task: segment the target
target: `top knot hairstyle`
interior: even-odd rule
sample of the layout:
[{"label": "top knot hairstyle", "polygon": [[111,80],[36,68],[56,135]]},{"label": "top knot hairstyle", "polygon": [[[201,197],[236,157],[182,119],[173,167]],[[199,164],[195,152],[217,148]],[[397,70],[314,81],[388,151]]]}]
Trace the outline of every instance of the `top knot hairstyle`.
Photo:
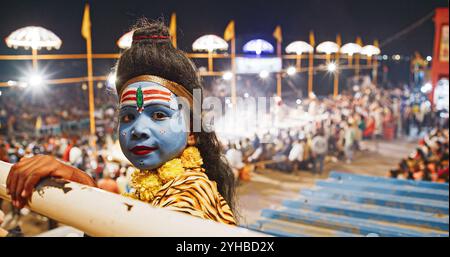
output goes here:
[{"label": "top knot hairstyle", "polygon": [[132,29],[134,30],[133,37],[132,46],[123,52],[117,64],[116,71],[117,74],[116,83],[117,92],[122,92],[124,83],[134,77],[141,75],[155,75],[177,83],[184,86],[191,94],[194,88],[201,88],[200,81],[198,78],[195,65],[185,56],[184,52],[173,47],[170,38],[169,30],[162,22],[156,21],[151,22],[142,17]]},{"label": "top knot hairstyle", "polygon": [[[132,46],[123,52],[116,66],[116,86],[119,96],[124,89],[123,86],[128,80],[141,75],[154,75],[177,83],[185,88],[192,93],[194,89],[202,89],[201,83],[197,73],[197,69],[191,60],[187,58],[184,52],[173,47],[171,42],[168,28],[160,21],[151,21],[142,17],[132,29],[134,30]],[[216,136],[215,132],[193,132],[196,139],[196,146],[199,150],[204,161],[204,167],[209,178],[217,183],[218,189],[220,193],[225,199],[237,218],[237,213],[235,209],[235,179],[230,167],[225,159],[222,155],[222,147]]]}]

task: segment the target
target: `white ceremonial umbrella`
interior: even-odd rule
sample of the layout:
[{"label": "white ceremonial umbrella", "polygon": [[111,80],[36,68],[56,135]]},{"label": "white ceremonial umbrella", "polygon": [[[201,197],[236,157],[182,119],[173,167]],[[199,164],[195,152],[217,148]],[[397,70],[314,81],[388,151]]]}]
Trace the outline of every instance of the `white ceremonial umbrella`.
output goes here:
[{"label": "white ceremonial umbrella", "polygon": [[32,49],[33,61],[33,69],[37,71],[37,51],[45,47],[48,50],[55,49],[59,49],[62,43],[61,39],[55,34],[51,31],[39,26],[29,26],[22,28],[18,29],[11,33],[5,40],[8,47],[16,49],[22,47],[25,49]]},{"label": "white ceremonial umbrella", "polygon": [[297,69],[300,69],[301,67],[301,55],[304,53],[313,53],[314,51],[314,47],[313,47],[308,43],[304,41],[294,41],[287,46],[285,50],[287,53],[296,54],[297,56],[296,63]]},{"label": "white ceremonial umbrella", "polygon": [[130,48],[132,44],[132,40],[134,31],[130,31],[121,36],[117,42],[117,46],[122,49],[126,49]]},{"label": "white ceremonial umbrella", "polygon": [[213,70],[213,62],[212,53],[217,50],[227,50],[228,48],[228,43],[222,38],[218,36],[210,34],[211,35],[205,35],[201,37],[194,41],[192,47],[194,51],[207,51],[208,53],[208,69],[211,73]]}]

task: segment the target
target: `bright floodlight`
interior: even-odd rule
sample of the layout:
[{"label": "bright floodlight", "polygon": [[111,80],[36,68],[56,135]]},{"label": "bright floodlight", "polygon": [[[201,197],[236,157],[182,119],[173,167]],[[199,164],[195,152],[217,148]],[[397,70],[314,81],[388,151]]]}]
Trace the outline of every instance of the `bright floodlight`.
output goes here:
[{"label": "bright floodlight", "polygon": [[131,47],[132,43],[132,39],[133,37],[134,31],[130,31],[121,36],[117,42],[118,47],[122,49],[126,49]]},{"label": "bright floodlight", "polygon": [[29,79],[28,81],[28,85],[30,85],[32,87],[37,87],[41,86],[43,82],[43,77],[38,74],[32,74]]},{"label": "bright floodlight", "polygon": [[300,55],[304,53],[311,53],[315,50],[314,49],[311,45],[304,41],[296,41],[291,43],[286,47],[285,51],[288,53]]},{"label": "bright floodlight", "polygon": [[287,70],[287,74],[291,76],[295,74],[296,72],[296,68],[294,67],[289,67]]},{"label": "bright floodlight", "polygon": [[297,99],[296,102],[297,105],[299,105],[303,102],[299,99]]},{"label": "bright floodlight", "polygon": [[394,56],[393,54],[392,59],[397,61],[401,60],[401,56],[397,54],[395,55]]},{"label": "bright floodlight", "polygon": [[261,71],[259,74],[260,78],[264,79],[268,77],[269,76],[269,72],[265,70]]},{"label": "bright floodlight", "polygon": [[339,50],[339,45],[334,42],[328,41],[326,41],[320,44],[316,47],[317,52],[328,54],[337,53]]},{"label": "bright floodlight", "polygon": [[5,40],[8,47],[16,49],[19,47],[22,47],[26,49],[32,48],[38,50],[42,48],[46,48],[47,50],[51,50],[52,48],[59,49],[62,43],[61,39],[52,32],[44,28],[35,26],[29,26],[17,30],[11,33]]},{"label": "bright floodlight", "polygon": [[348,43],[344,45],[343,45],[340,50],[341,53],[346,54],[350,56],[353,56],[355,54],[361,53],[362,47],[360,45],[353,43]]},{"label": "bright floodlight", "polygon": [[272,53],[274,52],[274,48],[268,41],[261,39],[257,39],[247,42],[243,47],[243,51],[246,52],[250,52],[255,53],[258,55],[260,55],[262,53]]},{"label": "bright floodlight", "polygon": [[206,35],[201,37],[194,41],[192,47],[194,51],[205,51],[212,52],[216,50],[227,50],[228,48],[228,44],[225,40],[218,36],[214,35]]},{"label": "bright floodlight", "polygon": [[244,93],[244,97],[247,98],[249,97],[249,94],[248,93]]},{"label": "bright floodlight", "polygon": [[327,65],[327,70],[332,73],[336,71],[337,69],[337,65],[335,63],[331,62]]},{"label": "bright floodlight", "polygon": [[382,52],[381,51],[378,47],[371,45],[367,45],[362,48],[361,53],[362,54],[370,57],[374,55],[378,55]]},{"label": "bright floodlight", "polygon": [[231,80],[233,76],[233,73],[228,71],[229,72],[225,72],[222,77],[224,80]]},{"label": "bright floodlight", "polygon": [[427,56],[426,59],[428,62],[432,61],[433,57],[432,59],[432,56]]}]

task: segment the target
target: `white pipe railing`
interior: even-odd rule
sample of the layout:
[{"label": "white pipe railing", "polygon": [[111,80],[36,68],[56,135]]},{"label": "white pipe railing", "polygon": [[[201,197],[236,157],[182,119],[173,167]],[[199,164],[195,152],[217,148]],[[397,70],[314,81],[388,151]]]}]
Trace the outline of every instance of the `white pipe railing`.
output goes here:
[{"label": "white pipe railing", "polygon": [[[172,237],[260,237],[268,235],[239,227],[227,225],[177,212],[161,208],[155,208],[146,203],[102,190],[72,182],[50,178],[42,181],[33,193],[28,207],[33,211],[62,223],[80,230],[91,236],[149,236]],[[6,192],[6,180],[12,164],[0,161],[0,198],[10,201],[10,197]]]}]

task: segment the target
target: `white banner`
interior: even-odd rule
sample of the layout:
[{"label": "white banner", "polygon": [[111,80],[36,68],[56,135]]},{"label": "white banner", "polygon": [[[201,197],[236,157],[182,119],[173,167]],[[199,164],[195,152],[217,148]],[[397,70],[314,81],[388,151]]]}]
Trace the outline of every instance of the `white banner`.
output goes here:
[{"label": "white banner", "polygon": [[247,57],[236,57],[236,68],[238,74],[259,73],[264,70],[268,72],[277,72],[281,71],[282,67],[282,62],[281,58],[275,57],[257,57],[253,58]]}]

